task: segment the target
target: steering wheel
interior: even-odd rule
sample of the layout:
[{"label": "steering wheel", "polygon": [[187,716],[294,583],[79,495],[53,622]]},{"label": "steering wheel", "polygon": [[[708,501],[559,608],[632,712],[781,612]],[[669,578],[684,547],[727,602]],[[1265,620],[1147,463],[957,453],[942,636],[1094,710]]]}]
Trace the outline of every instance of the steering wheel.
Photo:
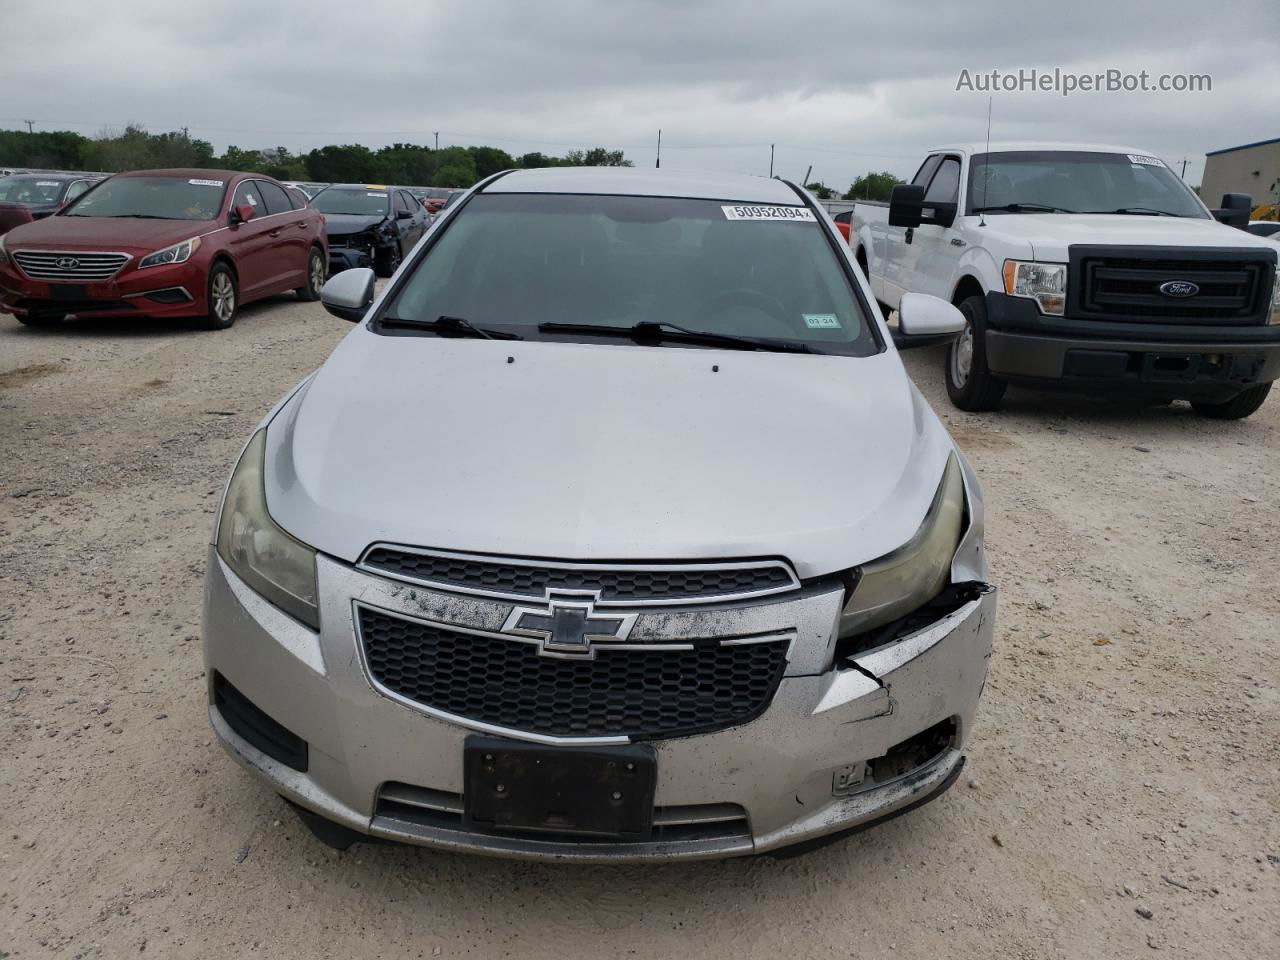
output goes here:
[{"label": "steering wheel", "polygon": [[705,316],[733,307],[753,307],[765,313],[788,329],[793,329],[785,306],[776,298],[756,290],[748,288],[734,288],[719,292],[701,302],[698,306],[695,315],[699,320]]}]

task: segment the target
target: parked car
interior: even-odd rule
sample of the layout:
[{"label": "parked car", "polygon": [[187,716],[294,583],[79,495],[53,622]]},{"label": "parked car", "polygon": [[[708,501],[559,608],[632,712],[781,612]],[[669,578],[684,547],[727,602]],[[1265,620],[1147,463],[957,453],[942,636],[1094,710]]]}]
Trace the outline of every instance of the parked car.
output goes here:
[{"label": "parked car", "polygon": [[332,273],[355,267],[372,267],[379,276],[389,277],[429,227],[430,221],[423,207],[403,187],[367,185],[331,185],[312,197],[312,206],[325,214],[330,256],[329,266]]},{"label": "parked car", "polygon": [[11,313],[27,326],[56,324],[69,314],[108,317],[199,317],[209,329],[225,329],[234,323],[240,304],[293,289],[304,300],[315,300],[324,281],[327,258],[322,215],[298,203],[280,183],[261,175],[202,169],[170,169],[119,174],[97,184],[53,216],[15,228],[0,238],[0,311]]},{"label": "parked car", "polygon": [[833,215],[832,220],[847,244],[850,240],[850,234],[852,211],[848,210]]},{"label": "parked car", "polygon": [[94,183],[103,178],[102,175],[73,173],[42,173],[38,174],[16,174],[0,178],[0,234],[4,234],[16,226],[49,216],[84,192]]},{"label": "parked car", "polygon": [[1245,195],[1227,194],[1220,210],[1210,211],[1163,161],[1133,148],[1042,143],[978,144],[931,150],[910,184],[895,187],[890,205],[859,202],[854,211],[855,254],[885,310],[895,308],[908,292],[929,293],[955,303],[968,319],[964,334],[950,346],[945,379],[950,398],[960,408],[973,411],[996,409],[1009,382],[1100,392],[1126,392],[1159,401],[1186,399],[1206,417],[1244,418],[1260,407],[1280,373],[1280,290],[1276,246],[1225,224],[1245,225],[1252,201]]},{"label": "parked car", "polygon": [[[319,837],[339,847],[367,837],[530,859],[663,860],[759,853],[826,839],[938,797],[958,776],[990,657],[996,597],[986,580],[982,498],[973,471],[907,375],[847,247],[802,189],[776,179],[629,170],[556,168],[512,172],[488,179],[452,206],[377,299],[370,269],[338,273],[322,291],[327,309],[358,324],[325,363],[260,423],[232,472],[209,549],[203,618],[210,723],[228,752],[292,803]],[[956,334],[964,320],[951,304],[921,294],[901,299],[901,324],[915,334]]]},{"label": "parked car", "polygon": [[285,186],[295,188],[301,191],[309,200],[317,193],[329,185],[324,183],[295,181],[281,181]]}]

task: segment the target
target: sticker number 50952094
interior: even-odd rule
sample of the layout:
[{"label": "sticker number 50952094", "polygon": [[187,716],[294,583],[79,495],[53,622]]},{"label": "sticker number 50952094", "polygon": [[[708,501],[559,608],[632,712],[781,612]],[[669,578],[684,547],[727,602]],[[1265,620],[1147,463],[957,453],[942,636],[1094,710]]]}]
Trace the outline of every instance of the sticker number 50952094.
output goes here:
[{"label": "sticker number 50952094", "polygon": [[723,205],[722,209],[727,220],[760,220],[791,222],[817,222],[813,212],[806,207],[738,205]]}]

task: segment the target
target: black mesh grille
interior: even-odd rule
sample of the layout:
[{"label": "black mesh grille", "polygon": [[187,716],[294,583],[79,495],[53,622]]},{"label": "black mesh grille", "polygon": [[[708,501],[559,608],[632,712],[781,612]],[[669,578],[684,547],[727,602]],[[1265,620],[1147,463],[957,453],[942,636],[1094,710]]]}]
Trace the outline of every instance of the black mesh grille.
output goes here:
[{"label": "black mesh grille", "polygon": [[475,721],[531,733],[558,736],[628,736],[653,739],[717,730],[754,719],[768,707],[785,668],[787,640],[773,640],[727,646],[715,641],[698,642],[693,650],[652,650],[599,646],[594,661],[542,657],[535,643],[454,632],[361,607],[359,613],[361,636],[371,674],[384,687],[415,702]]},{"label": "black mesh grille", "polygon": [[[1265,296],[1270,299],[1270,273],[1264,262],[1237,260],[1197,260],[1154,258],[1108,258],[1085,258],[1082,262],[1084,275],[1083,308],[1088,312],[1142,319],[1205,321],[1239,321],[1262,317]],[[1160,285],[1173,280],[1189,281],[1197,286],[1199,292],[1187,298],[1172,298],[1161,293]]]},{"label": "black mesh grille", "polygon": [[402,577],[464,589],[475,589],[534,599],[545,598],[547,589],[599,591],[601,600],[629,601],[688,600],[709,597],[727,597],[784,589],[795,584],[788,570],[779,565],[691,570],[673,567],[669,570],[578,569],[549,566],[529,566],[479,558],[454,558],[426,555],[379,546],[368,552],[363,565]]}]

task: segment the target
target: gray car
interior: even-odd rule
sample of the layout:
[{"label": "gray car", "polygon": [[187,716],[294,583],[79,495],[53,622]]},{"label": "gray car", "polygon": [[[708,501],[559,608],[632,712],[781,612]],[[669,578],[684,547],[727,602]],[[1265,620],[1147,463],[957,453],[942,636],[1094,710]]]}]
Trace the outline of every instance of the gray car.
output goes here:
[{"label": "gray car", "polygon": [[502,174],[483,182],[446,210],[378,296],[370,270],[350,269],[324,287],[325,306],[357,324],[324,365],[280,402],[249,440],[230,478],[209,551],[203,617],[211,724],[229,753],[281,794],[323,840],[339,847],[370,838],[527,859],[652,860],[738,856],[818,843],[938,797],[958,776],[988,667],[996,604],[984,557],[982,499],[974,473],[903,369],[893,338],[937,341],[964,326],[953,306],[922,294],[904,297],[892,336],[830,219],[803,190],[777,179],[559,167]]}]

